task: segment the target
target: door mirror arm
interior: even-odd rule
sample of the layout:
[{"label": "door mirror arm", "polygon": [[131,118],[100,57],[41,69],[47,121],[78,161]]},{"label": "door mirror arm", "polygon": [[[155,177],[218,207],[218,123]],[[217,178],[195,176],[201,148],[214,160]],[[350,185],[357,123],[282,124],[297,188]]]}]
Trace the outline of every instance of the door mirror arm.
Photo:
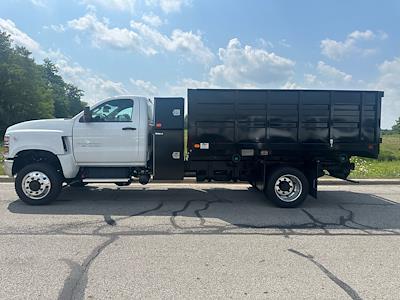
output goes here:
[{"label": "door mirror arm", "polygon": [[87,106],[84,108],[83,121],[86,122],[91,122],[92,120],[90,108],[91,107]]}]

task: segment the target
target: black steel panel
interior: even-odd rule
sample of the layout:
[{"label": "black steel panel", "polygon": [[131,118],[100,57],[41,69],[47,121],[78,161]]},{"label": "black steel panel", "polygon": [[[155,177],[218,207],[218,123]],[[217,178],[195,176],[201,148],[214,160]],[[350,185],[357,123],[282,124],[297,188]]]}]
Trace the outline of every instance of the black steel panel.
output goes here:
[{"label": "black steel panel", "polygon": [[235,132],[234,123],[222,122],[215,122],[215,126],[197,126],[196,131],[196,135],[200,141],[221,143],[222,142],[226,143],[227,142],[234,142],[234,134]]},{"label": "black steel panel", "polygon": [[156,130],[154,134],[154,179],[159,180],[179,180],[183,179],[184,175],[184,155],[183,151],[184,139],[184,134],[183,130]]},{"label": "black steel panel", "polygon": [[318,91],[308,90],[306,91],[301,91],[300,93],[301,103],[304,105],[324,105],[322,104],[329,105],[330,103],[330,91]]},{"label": "black steel panel", "polygon": [[266,141],[265,137],[266,135],[266,130],[265,126],[261,127],[253,127],[249,126],[239,126],[237,129],[237,142],[240,143],[255,143],[253,142],[260,143],[258,142],[265,143]]},{"label": "black steel panel", "polygon": [[334,91],[332,95],[333,104],[343,104],[347,105],[352,104],[360,104],[361,102],[361,92],[347,91]]},{"label": "black steel panel", "polygon": [[[316,126],[313,128],[309,125],[313,125],[311,124],[306,124],[307,127],[303,127],[300,132],[301,132],[300,140],[305,144],[310,143],[317,143],[326,144],[326,141],[329,140],[329,130],[327,124],[325,124],[321,126]],[[314,124],[318,124],[320,123],[316,123]]]},{"label": "black steel panel", "polygon": [[184,98],[155,98],[155,124],[157,129],[184,129]]},{"label": "black steel panel", "polygon": [[270,104],[297,104],[298,102],[298,92],[294,90],[273,90],[268,93],[268,100]]},{"label": "black steel panel", "polygon": [[[188,91],[188,148],[191,160],[212,160],[223,159],[230,160],[232,155],[243,149],[253,148],[257,150],[264,149],[271,149],[280,153],[293,152],[297,155],[306,154],[310,151],[343,151],[350,154],[355,153],[368,156],[376,156],[379,142],[380,122],[380,101],[383,96],[383,92],[367,91],[283,90],[220,90],[199,89]],[[209,149],[198,149],[193,146],[199,143],[209,143]],[[368,143],[376,145],[368,148]]]}]

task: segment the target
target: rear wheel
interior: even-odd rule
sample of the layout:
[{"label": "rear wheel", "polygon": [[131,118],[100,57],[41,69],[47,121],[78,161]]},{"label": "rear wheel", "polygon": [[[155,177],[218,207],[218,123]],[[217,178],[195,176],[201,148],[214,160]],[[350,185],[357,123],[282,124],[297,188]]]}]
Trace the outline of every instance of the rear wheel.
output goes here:
[{"label": "rear wheel", "polygon": [[25,167],[18,172],[15,182],[15,189],[20,199],[24,202],[31,205],[42,205],[47,204],[56,199],[60,192],[62,187],[62,177],[52,165],[43,163],[35,163]]},{"label": "rear wheel", "polygon": [[299,170],[295,168],[289,167],[281,167],[274,170],[268,178],[266,187],[265,192],[268,198],[275,204],[280,207],[287,208],[291,208],[296,207],[303,203],[307,196],[309,191],[309,184],[307,179],[305,175]]}]

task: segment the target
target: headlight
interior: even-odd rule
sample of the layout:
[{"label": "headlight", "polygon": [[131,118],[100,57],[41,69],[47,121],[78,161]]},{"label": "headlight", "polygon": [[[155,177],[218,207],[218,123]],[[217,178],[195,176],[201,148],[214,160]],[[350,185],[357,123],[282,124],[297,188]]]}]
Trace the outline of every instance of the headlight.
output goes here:
[{"label": "headlight", "polygon": [[4,136],[3,145],[3,154],[6,158],[7,157],[9,152],[9,148],[10,136],[6,135]]}]

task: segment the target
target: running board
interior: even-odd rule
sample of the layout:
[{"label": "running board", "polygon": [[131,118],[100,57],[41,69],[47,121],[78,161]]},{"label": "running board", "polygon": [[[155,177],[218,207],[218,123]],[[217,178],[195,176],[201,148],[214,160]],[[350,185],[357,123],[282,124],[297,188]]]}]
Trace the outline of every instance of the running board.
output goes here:
[{"label": "running board", "polygon": [[86,178],[81,180],[83,181],[81,182],[86,183],[111,183],[124,182],[122,183],[128,182],[132,179],[129,178]]}]

